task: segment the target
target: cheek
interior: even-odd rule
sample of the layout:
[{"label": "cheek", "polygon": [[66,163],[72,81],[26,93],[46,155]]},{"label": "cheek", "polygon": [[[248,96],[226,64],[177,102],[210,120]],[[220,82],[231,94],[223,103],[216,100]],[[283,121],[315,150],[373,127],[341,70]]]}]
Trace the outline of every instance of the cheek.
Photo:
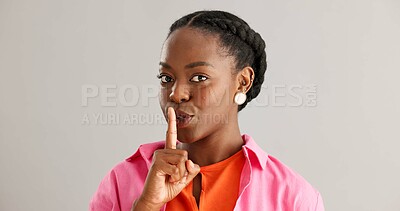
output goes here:
[{"label": "cheek", "polygon": [[198,96],[197,99],[197,104],[204,108],[217,109],[221,108],[224,109],[228,106],[229,106],[232,100],[230,88],[227,86],[209,86],[205,87],[199,88],[196,94]]}]

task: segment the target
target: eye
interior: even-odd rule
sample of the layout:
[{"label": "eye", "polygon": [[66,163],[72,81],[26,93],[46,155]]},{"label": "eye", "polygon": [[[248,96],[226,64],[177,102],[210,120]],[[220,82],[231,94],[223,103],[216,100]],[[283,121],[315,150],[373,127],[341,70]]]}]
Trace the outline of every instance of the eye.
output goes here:
[{"label": "eye", "polygon": [[204,81],[208,79],[208,77],[203,75],[197,75],[193,77],[189,80],[195,82],[199,82]]},{"label": "eye", "polygon": [[167,75],[160,74],[156,76],[158,77],[157,78],[161,80],[162,83],[167,83],[173,81],[173,78]]}]

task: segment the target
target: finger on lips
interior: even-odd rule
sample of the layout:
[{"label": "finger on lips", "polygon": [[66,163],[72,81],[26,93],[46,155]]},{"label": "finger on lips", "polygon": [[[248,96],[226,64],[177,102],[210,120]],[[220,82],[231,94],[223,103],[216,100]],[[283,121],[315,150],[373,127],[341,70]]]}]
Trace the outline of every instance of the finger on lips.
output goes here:
[{"label": "finger on lips", "polygon": [[178,184],[182,184],[186,185],[188,180],[192,180],[200,171],[200,167],[192,162],[188,157],[187,151],[183,150],[176,149],[177,141],[177,136],[176,115],[174,110],[172,107],[168,107],[167,111],[168,123],[168,131],[167,129],[165,148],[163,151],[165,157],[163,159],[167,164],[169,166],[167,174],[169,175],[169,181]]},{"label": "finger on lips", "polygon": [[188,158],[187,153],[186,151],[182,150],[177,150],[176,148],[177,140],[177,136],[176,115],[174,110],[172,107],[168,107],[167,111],[168,123],[168,127],[166,135],[165,152],[169,154],[167,159],[166,161],[175,168],[174,172],[171,172],[169,180],[171,182],[181,182],[187,179],[185,179],[185,175],[187,175],[186,162]]},{"label": "finger on lips", "polygon": [[174,110],[172,107],[168,107],[167,113],[168,119],[168,128],[166,136],[166,146],[165,144],[166,149],[176,149],[177,135],[176,119],[176,115]]}]

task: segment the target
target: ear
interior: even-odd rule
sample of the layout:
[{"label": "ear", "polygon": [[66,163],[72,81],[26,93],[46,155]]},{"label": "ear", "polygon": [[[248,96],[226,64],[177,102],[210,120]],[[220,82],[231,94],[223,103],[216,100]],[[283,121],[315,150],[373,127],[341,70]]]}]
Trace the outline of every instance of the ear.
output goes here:
[{"label": "ear", "polygon": [[241,91],[247,93],[247,92],[252,86],[254,79],[255,76],[254,71],[250,66],[245,66],[237,75],[237,91]]}]

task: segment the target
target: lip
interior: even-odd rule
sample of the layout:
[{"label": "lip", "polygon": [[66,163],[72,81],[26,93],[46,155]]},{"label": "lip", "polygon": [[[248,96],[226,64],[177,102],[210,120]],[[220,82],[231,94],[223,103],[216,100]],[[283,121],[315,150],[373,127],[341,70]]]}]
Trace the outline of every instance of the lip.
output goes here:
[{"label": "lip", "polygon": [[192,119],[192,118],[194,115],[189,114],[179,109],[178,109],[174,111],[176,112],[177,127],[179,128],[182,128],[187,127],[190,123]]}]

